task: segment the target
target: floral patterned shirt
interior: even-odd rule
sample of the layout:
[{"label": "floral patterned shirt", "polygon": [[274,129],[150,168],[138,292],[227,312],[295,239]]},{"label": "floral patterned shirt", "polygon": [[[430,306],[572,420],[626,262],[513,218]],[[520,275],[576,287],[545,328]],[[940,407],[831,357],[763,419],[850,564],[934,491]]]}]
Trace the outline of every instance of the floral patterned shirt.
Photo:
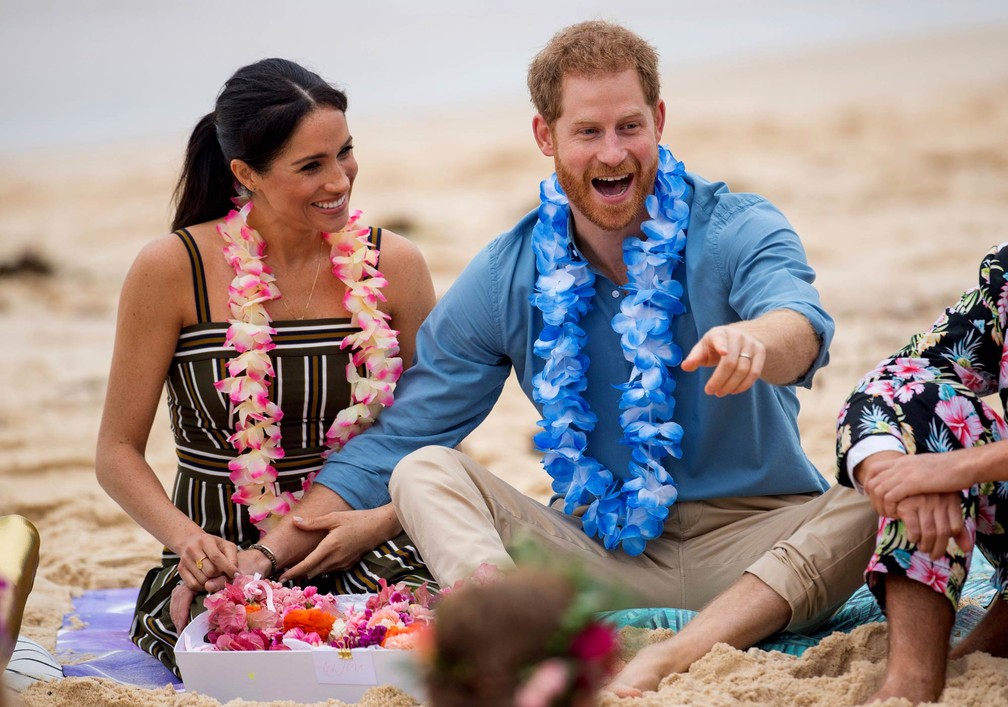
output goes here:
[{"label": "floral patterned shirt", "polygon": [[[997,438],[1008,438],[1008,432],[1002,418],[985,404],[975,405],[976,399],[999,393],[1003,410],[1008,396],[1008,355],[1004,336],[1008,314],[1008,242],[990,250],[980,264],[978,284],[962,294],[958,303],[945,310],[928,331],[913,336],[908,344],[893,356],[884,360],[863,377],[838,416],[837,456],[840,483],[851,486],[848,457],[857,445],[872,443],[881,436],[885,441],[872,449],[895,449],[906,453],[941,452],[974,445],[982,441],[985,426]],[[936,424],[932,415],[907,414],[906,407],[922,401],[925,385],[933,382],[936,398],[927,402],[942,425]],[[915,437],[923,441],[925,449],[919,449],[911,428],[912,424],[928,424],[929,429]]]}]

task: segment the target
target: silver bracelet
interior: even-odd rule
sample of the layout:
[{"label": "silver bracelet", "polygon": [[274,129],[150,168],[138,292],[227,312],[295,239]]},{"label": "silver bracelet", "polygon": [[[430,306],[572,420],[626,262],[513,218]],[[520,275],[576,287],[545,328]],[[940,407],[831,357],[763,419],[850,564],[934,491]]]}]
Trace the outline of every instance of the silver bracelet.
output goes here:
[{"label": "silver bracelet", "polygon": [[271,571],[267,578],[271,578],[277,573],[278,567],[276,558],[273,552],[267,547],[259,543],[255,543],[249,546],[249,550],[256,550],[258,551],[269,560],[271,567]]}]

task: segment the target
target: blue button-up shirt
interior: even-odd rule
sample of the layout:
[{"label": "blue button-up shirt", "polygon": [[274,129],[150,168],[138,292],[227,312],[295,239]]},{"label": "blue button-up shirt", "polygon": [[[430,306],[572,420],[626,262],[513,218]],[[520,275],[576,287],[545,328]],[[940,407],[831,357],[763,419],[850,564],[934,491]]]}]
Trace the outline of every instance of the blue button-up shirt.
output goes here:
[{"label": "blue button-up shirt", "polygon": [[[533,345],[543,326],[541,313],[528,302],[537,277],[530,239],[537,215],[532,211],[510,231],[496,238],[473,259],[418,331],[415,363],[401,378],[393,406],[383,411],[374,425],[328,459],[316,481],[338,493],[354,508],[376,507],[389,501],[387,486],[392,469],[406,455],[426,445],[455,446],[487,416],[512,369],[531,401],[533,377],[545,363],[533,354]],[[756,318],[773,310],[788,309],[804,314],[822,341],[817,359],[798,383],[809,387],[814,371],[826,364],[834,324],[821,305],[801,243],[785,217],[762,196],[731,193],[726,186],[687,173],[690,213],[684,264],[677,269],[687,311],[673,319],[675,342],[687,353],[707,330],[720,325]],[[713,369],[707,368],[691,373],[675,370],[675,419],[684,429],[681,459],[666,458],[664,463],[676,482],[680,500],[818,492],[829,486],[801,450],[797,421],[799,403],[792,387],[771,385],[760,380],[747,392],[718,399],[702,391]],[[621,436],[618,385],[627,382],[631,366],[623,357],[619,338],[610,325],[624,295],[618,286],[596,271],[595,296],[580,325],[589,336],[584,351],[590,360],[585,398],[599,419],[588,439],[588,452],[618,476],[626,476],[631,448],[617,443]]]}]

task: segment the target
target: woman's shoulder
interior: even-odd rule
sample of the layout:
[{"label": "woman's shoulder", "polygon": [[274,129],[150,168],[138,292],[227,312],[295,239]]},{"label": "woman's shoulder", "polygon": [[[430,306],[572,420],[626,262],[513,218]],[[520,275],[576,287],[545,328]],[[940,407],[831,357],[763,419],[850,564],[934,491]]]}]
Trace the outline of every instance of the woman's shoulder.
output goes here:
[{"label": "woman's shoulder", "polygon": [[417,244],[408,238],[387,229],[382,228],[379,246],[379,269],[388,278],[394,279],[397,275],[400,276],[418,271],[425,273],[429,270],[425,257]]},{"label": "woman's shoulder", "polygon": [[[135,259],[127,277],[127,282],[138,279],[145,281],[150,285],[174,291],[178,285],[192,281],[192,259],[194,255],[187,244],[176,231],[153,238],[142,247]],[[215,234],[214,223],[194,225],[181,230],[188,232],[196,246],[197,253],[204,253],[211,245],[211,239]]]},{"label": "woman's shoulder", "polygon": [[423,260],[423,255],[418,245],[410,239],[386,228],[381,228],[381,233],[379,246],[381,262],[385,263],[388,258],[399,260]]}]

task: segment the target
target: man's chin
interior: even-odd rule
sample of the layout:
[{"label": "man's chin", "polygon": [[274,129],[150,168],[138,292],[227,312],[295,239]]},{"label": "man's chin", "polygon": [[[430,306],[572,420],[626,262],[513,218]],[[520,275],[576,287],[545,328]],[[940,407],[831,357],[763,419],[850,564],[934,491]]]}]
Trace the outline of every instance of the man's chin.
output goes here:
[{"label": "man's chin", "polygon": [[615,232],[623,230],[633,223],[638,216],[643,210],[643,201],[635,199],[633,204],[622,204],[616,207],[594,203],[579,205],[575,204],[580,212],[593,224],[597,227],[607,231]]}]

